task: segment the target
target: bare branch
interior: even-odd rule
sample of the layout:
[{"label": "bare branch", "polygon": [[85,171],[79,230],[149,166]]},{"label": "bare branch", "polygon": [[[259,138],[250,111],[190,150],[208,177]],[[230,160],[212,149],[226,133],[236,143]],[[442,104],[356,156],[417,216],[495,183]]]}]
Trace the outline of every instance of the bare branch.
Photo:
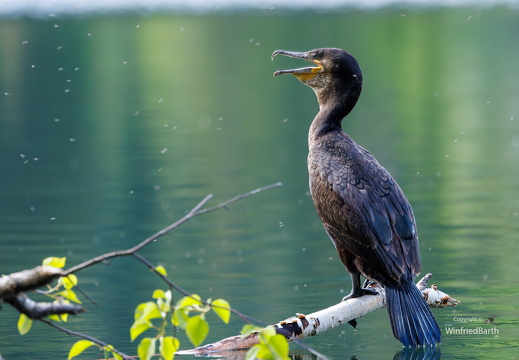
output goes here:
[{"label": "bare branch", "polygon": [[[38,320],[61,331],[69,335],[79,337],[91,341],[96,344],[104,348],[110,345],[102,341],[88,335],[73,331],[63,327],[53,322],[41,319]],[[116,353],[126,360],[132,360],[132,357],[116,349],[112,346],[110,350]]]},{"label": "bare branch", "polygon": [[229,200],[225,202],[210,208],[203,209],[197,212],[196,215],[200,215],[209,212],[223,208],[225,208],[229,205],[235,202],[258,193],[264,191],[277,187],[284,185],[280,182],[278,182],[267,186],[258,188],[254,190],[248,192],[244,194],[240,194]]},{"label": "bare branch", "polygon": [[196,216],[196,210],[205,204],[213,195],[209,194],[189,212],[183,217],[179,220],[165,228],[161,230],[132,248],[125,250],[116,251],[104,254],[91,259],[87,261],[77,265],[71,268],[66,271],[66,275],[71,274],[88,267],[111,258],[126,256],[131,255],[150,243],[156,240],[167,233],[193,217]]},{"label": "bare branch", "polygon": [[255,189],[244,194],[241,194],[227,201],[216,206],[200,210],[201,207],[207,203],[212,198],[212,194],[209,194],[183,217],[172,224],[156,233],[130,249],[120,251],[116,251],[104,254],[77,265],[65,271],[65,275],[71,274],[95,264],[111,258],[131,255],[144,247],[150,243],[165,235],[185,222],[199,215],[226,207],[231,204],[239,200],[253,195],[263,191],[282,186],[281,181],[267,186]]}]

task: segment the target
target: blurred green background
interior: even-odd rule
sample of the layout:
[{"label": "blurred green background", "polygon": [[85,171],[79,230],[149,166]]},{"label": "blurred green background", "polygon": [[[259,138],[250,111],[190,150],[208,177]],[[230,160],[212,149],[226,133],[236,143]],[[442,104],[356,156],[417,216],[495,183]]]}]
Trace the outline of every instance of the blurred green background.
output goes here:
[{"label": "blurred green background", "polygon": [[[210,206],[252,189],[280,181],[284,186],[241,201],[226,209],[196,218],[141,252],[155,263],[164,265],[176,283],[204,298],[225,298],[238,310],[273,324],[298,312],[308,313],[338,302],[351,288],[350,280],[313,209],[306,184],[307,129],[318,108],[313,92],[291,77],[272,78],[273,71],[305,65],[289,58],[269,59],[275,49],[302,51],[329,46],[344,48],[358,59],[364,74],[364,93],[343,127],[359,144],[369,149],[394,176],[413,205],[418,224],[424,273],[431,272],[440,288],[462,302],[458,307],[434,311],[443,332],[443,344],[435,355],[450,359],[516,359],[519,342],[518,239],[519,223],[519,11],[505,7],[481,8],[473,7],[416,9],[390,8],[375,10],[338,9],[326,12],[275,9],[259,11],[222,11],[197,15],[168,12],[99,14],[90,16],[0,17],[0,272],[6,274],[36,266],[46,256],[67,256],[68,267],[108,251],[128,248],[176,220],[208,194],[215,194]],[[154,289],[164,285],[135,260],[122,258],[78,273],[81,285],[100,305],[85,302],[88,312],[70,320],[66,326],[99,338],[130,354],[137,353],[128,336],[136,304],[149,300]],[[385,311],[377,311],[360,320],[356,331],[348,325],[307,340],[308,344],[331,358],[390,359],[402,349],[392,336]],[[16,328],[17,312],[5,304],[0,312],[0,352],[5,359],[65,358],[76,340],[36,322],[28,335],[19,336]],[[228,326],[212,317],[209,342],[236,334],[244,323],[234,316]],[[498,327],[499,335],[447,335],[446,327]],[[482,324],[489,315],[497,315],[496,325]],[[482,318],[470,324],[459,320],[471,317]],[[82,358],[98,358],[93,350]],[[183,338],[182,349],[191,347]]]}]

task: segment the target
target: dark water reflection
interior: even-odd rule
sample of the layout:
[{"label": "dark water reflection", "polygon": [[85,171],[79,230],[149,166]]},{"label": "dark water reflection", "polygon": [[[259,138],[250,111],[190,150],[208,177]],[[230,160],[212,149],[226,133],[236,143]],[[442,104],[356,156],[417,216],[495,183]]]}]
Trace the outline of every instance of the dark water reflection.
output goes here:
[{"label": "dark water reflection", "polygon": [[[272,51],[279,48],[302,50],[323,46],[345,47],[357,57],[365,74],[364,93],[344,128],[362,145],[369,149],[394,175],[412,203],[418,220],[424,272],[431,272],[441,288],[463,302],[458,308],[434,311],[442,328],[487,328],[486,316],[497,315],[499,335],[443,335],[442,357],[452,359],[514,357],[518,343],[517,277],[519,200],[519,79],[517,70],[519,13],[502,7],[482,12],[464,8],[415,13],[407,10],[324,14],[278,12],[205,16],[159,15],[0,20],[0,190],[0,269],[3,274],[37,265],[46,255],[67,256],[69,266],[102,253],[131,246],[179,218],[209,193],[215,193],[211,205],[255,188],[282,180],[284,186],[236,203],[229,208],[197,218],[141,252],[152,261],[165,266],[175,282],[205,298],[223,297],[243,313],[271,322],[334,304],[350,289],[349,280],[315,214],[307,189],[306,160],[306,132],[317,106],[312,92],[291,78],[271,78],[274,70],[295,65],[291,59],[269,60]],[[163,285],[132,259],[117,259],[108,266],[100,266],[80,272],[80,282],[100,306],[87,305],[88,312],[70,321],[68,325],[109,342],[128,353],[135,353],[135,345],[128,342],[134,306],[149,299],[154,289]],[[393,339],[385,312],[379,311],[360,319],[358,331],[343,326],[306,342],[330,358],[420,359],[420,354],[397,353],[401,346]],[[16,313],[5,305],[1,312],[0,353],[6,358],[64,358],[74,340],[38,324],[23,338],[16,333]],[[243,324],[235,318],[225,327],[212,317],[210,341],[236,334]]]}]

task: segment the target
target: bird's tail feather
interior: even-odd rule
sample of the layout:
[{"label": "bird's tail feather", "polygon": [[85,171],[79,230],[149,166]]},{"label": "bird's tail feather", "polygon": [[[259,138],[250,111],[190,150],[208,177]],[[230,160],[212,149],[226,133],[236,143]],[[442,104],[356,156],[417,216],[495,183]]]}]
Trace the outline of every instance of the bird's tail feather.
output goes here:
[{"label": "bird's tail feather", "polygon": [[423,298],[421,293],[413,282],[410,281],[398,287],[386,287],[386,292],[387,308],[393,333],[395,337],[405,346],[433,346],[437,343],[441,342],[441,331],[431,311]]}]

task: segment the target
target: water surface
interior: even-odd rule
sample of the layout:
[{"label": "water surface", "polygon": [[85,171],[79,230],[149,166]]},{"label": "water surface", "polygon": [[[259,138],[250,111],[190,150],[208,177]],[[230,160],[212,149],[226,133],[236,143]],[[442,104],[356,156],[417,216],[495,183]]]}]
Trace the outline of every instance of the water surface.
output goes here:
[{"label": "water surface", "polygon": [[[0,19],[0,230],[0,271],[4,274],[36,266],[45,256],[67,256],[69,266],[105,252],[130,247],[179,218],[209,193],[214,194],[210,206],[255,188],[280,181],[285,185],[239,202],[223,210],[196,218],[141,252],[155,264],[163,264],[177,284],[206,298],[226,298],[237,310],[271,323],[298,313],[308,313],[338,302],[350,289],[349,278],[324,233],[308,196],[306,166],[306,133],[317,107],[313,92],[290,77],[271,78],[274,70],[298,66],[297,59],[269,59],[273,49],[302,50],[326,46],[343,47],[356,56],[364,72],[364,93],[344,125],[345,130],[372,153],[393,174],[412,203],[418,224],[424,273],[431,272],[440,288],[462,302],[456,309],[434,310],[443,332],[442,357],[450,359],[516,359],[518,341],[517,278],[519,199],[519,80],[517,68],[519,12],[505,8],[480,9],[471,7],[414,11],[400,8],[372,11],[348,10],[324,13],[272,10],[267,13],[218,13],[201,16],[165,13],[94,16]],[[142,266],[128,257],[78,273],[82,287],[100,304],[68,322],[70,328],[87,333],[134,355],[136,345],[128,341],[134,306],[149,299],[155,287],[165,287]],[[360,318],[357,332],[347,325],[308,340],[309,344],[331,358],[389,359],[402,349],[393,337],[384,310]],[[74,339],[38,323],[22,338],[16,331],[17,312],[4,304],[1,311],[0,352],[5,359],[65,358]],[[482,321],[495,314],[499,335],[447,335],[446,328],[487,326]],[[209,341],[236,334],[243,324],[237,317],[224,327],[213,317]],[[481,321],[463,323],[473,316]],[[93,351],[83,358],[96,358]]]}]

